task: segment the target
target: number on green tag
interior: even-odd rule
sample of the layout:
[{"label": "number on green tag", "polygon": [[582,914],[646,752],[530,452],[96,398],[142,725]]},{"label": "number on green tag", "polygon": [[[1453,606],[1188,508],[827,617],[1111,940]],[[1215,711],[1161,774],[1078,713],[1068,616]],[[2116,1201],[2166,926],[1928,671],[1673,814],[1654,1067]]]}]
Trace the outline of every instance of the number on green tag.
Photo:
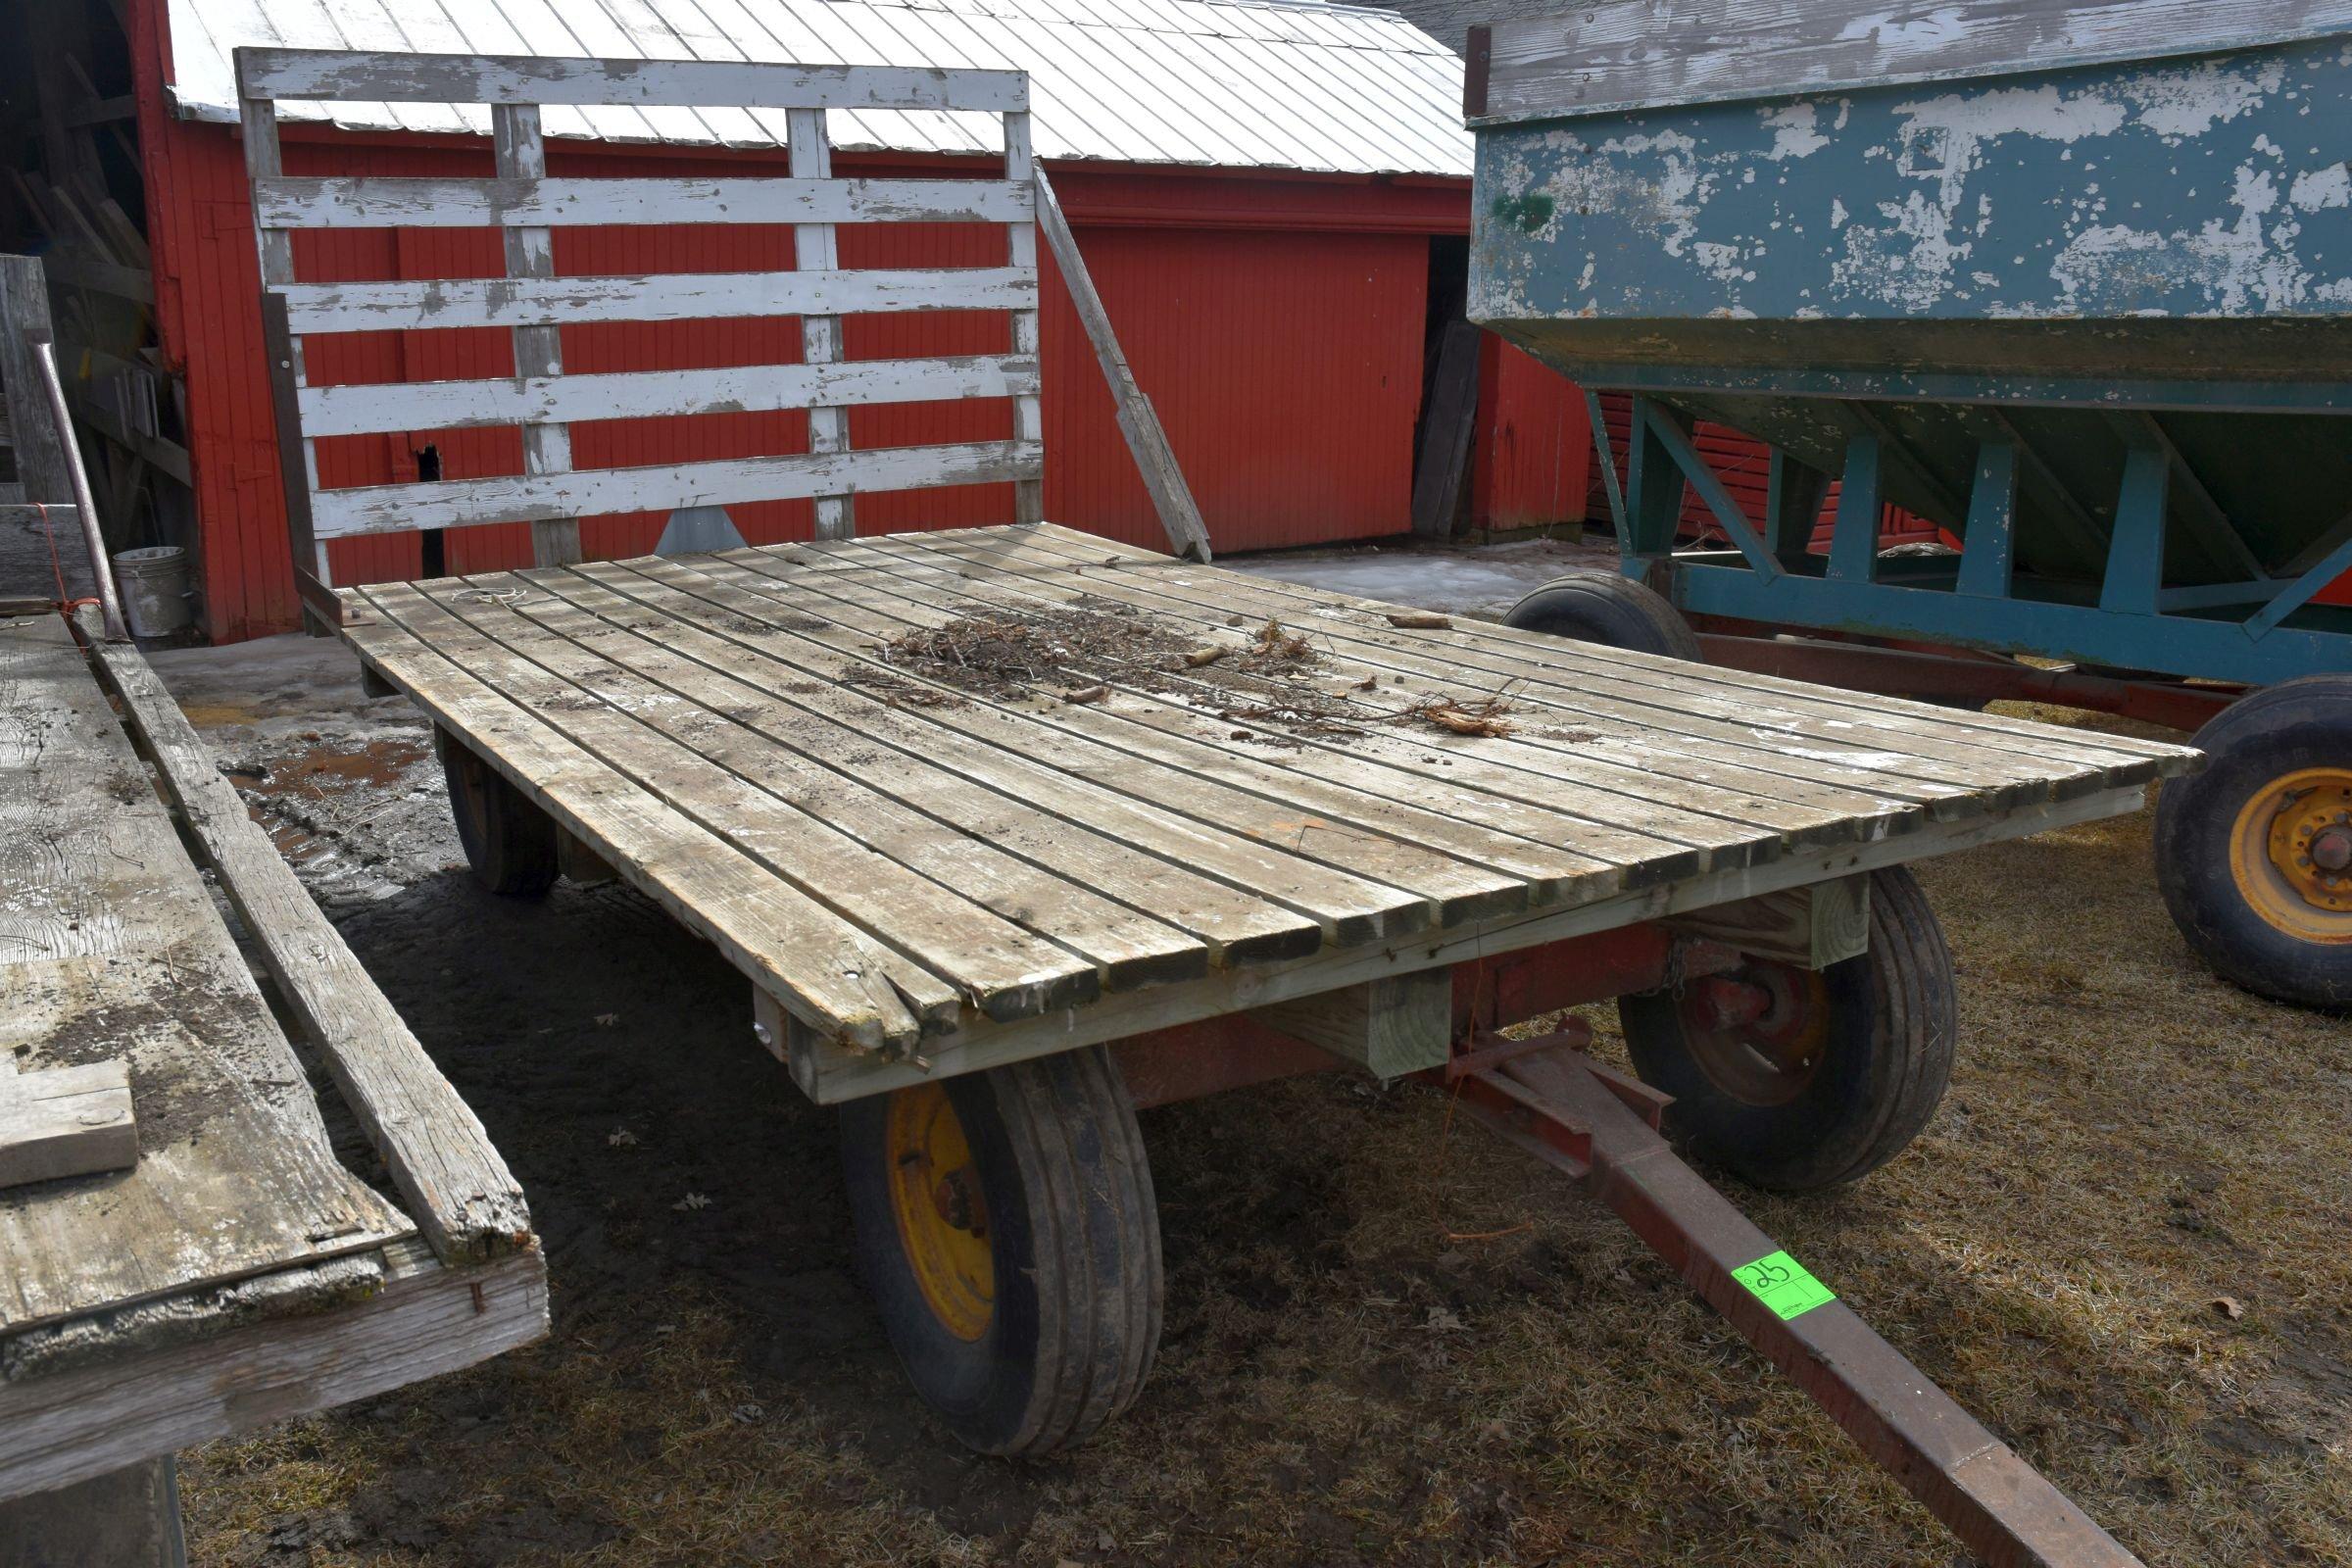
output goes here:
[{"label": "number on green tag", "polygon": [[1837,1298],[1834,1293],[1784,1250],[1733,1269],[1734,1278],[1786,1322]]}]

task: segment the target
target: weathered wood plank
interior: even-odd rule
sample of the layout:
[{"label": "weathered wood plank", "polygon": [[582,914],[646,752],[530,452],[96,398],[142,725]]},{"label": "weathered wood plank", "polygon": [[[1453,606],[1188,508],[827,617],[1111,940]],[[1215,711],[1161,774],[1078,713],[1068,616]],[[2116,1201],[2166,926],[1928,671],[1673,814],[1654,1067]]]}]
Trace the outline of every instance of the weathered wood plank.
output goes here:
[{"label": "weathered wood plank", "polygon": [[2245,0],[2224,7],[2201,0],[1908,0],[1869,14],[1799,0],[1603,0],[1562,14],[1501,23],[1488,30],[1489,65],[1482,94],[1473,86],[1470,120],[1483,123],[1772,96],[1807,95],[1915,82],[2049,71],[2101,62],[2222,52],[2352,28],[2352,5],[2340,0]]},{"label": "weathered wood plank", "polygon": [[1453,986],[1449,969],[1430,969],[1377,979],[1324,993],[1297,998],[1252,1009],[1251,1016],[1270,1027],[1355,1063],[1384,1081],[1444,1065],[1451,1051]]},{"label": "weathered wood plank", "polygon": [[203,848],[220,886],[284,999],[373,1146],[421,1231],[445,1262],[477,1261],[526,1244],[531,1231],[525,1197],[477,1120],[311,898],[219,770],[214,757],[135,647],[91,639],[90,645],[132,733],[143,745],[189,832]]},{"label": "weathered wood plank", "polygon": [[1042,471],[1042,446],[1012,442],[987,442],[716,461],[705,463],[357,487],[316,492],[312,525],[321,540],[360,534],[599,514],[693,505],[714,505],[946,485],[998,482]]},{"label": "weathered wood plank", "polygon": [[371,1255],[364,1271],[355,1259],[120,1312],[114,1318],[18,1336],[5,1345],[7,1378],[0,1379],[0,1498],[50,1490],[156,1456],[333,1407],[468,1366],[546,1336],[548,1320],[545,1263],[535,1248],[475,1269],[451,1269],[435,1263],[421,1245],[408,1243]]},{"label": "weathered wood plank", "polygon": [[12,1060],[0,1057],[0,1189],[122,1169],[136,1163],[138,1142],[126,1061],[112,1060],[25,1073],[16,1071]]},{"label": "weathered wood plank", "polygon": [[[536,182],[546,178],[546,159],[538,105],[500,103],[491,110],[496,173],[504,180]],[[555,275],[553,235],[549,227],[507,225],[501,231],[505,270],[508,277],[545,279]],[[572,467],[568,425],[560,421],[533,421],[520,431],[524,471],[530,475],[564,474]],[[516,376],[544,380],[562,369],[561,329],[557,324],[516,326],[511,330]],[[540,565],[566,564],[581,558],[578,516],[532,518],[533,561]]]},{"label": "weathered wood plank", "polygon": [[[1004,172],[1007,179],[1031,188],[1035,200],[1044,190],[1033,155],[1030,115],[1025,111],[1003,116],[1004,147]],[[1006,225],[1007,261],[1013,269],[1036,272],[1038,264],[1035,222],[1022,221]],[[1036,523],[1044,518],[1044,481],[1042,475],[1015,481],[1013,521]],[[1010,318],[1011,342],[1014,353],[1037,355],[1041,348],[1039,316],[1035,309],[1013,311]],[[1015,439],[1043,441],[1042,399],[1033,393],[1015,400],[1013,411]],[[817,538],[835,537],[820,529]]]},{"label": "weathered wood plank", "polygon": [[873,404],[1033,395],[1042,383],[1037,360],[1024,355],[973,356],[601,373],[545,374],[482,380],[342,384],[303,388],[299,396],[305,430],[314,437],[525,423],[652,417]]},{"label": "weathered wood plank", "polygon": [[863,1051],[911,1051],[926,1028],[951,1027],[962,1009],[959,992],[788,887],[769,872],[658,800],[616,779],[608,766],[383,614],[367,588],[349,592],[369,617],[339,630],[379,674],[397,686],[642,891],[714,945],[753,979],[777,991],[809,1027]]},{"label": "weathered wood plank", "polygon": [[1852,875],[1767,894],[1673,917],[1667,923],[1680,932],[1724,944],[1745,955],[1816,970],[1867,952],[1869,920],[1869,876]]},{"label": "weathered wood plank", "polygon": [[384,330],[599,321],[654,321],[760,317],[1034,308],[1040,296],[1036,274],[1009,268],[817,270],[506,279],[493,278],[299,283],[280,287],[294,331],[304,332]]},{"label": "weathered wood plank", "polygon": [[1003,180],[784,177],[565,178],[259,175],[252,181],[256,223],[266,230],[308,228],[443,227],[883,222],[1028,222],[1035,212],[1031,186]]},{"label": "weathered wood plank", "polygon": [[506,57],[243,47],[235,52],[242,97],[396,103],[624,105],[1010,112],[1028,108],[1027,76],[1018,71],[563,57]]},{"label": "weathered wood plank", "polygon": [[368,1249],[415,1233],[409,1220],[337,1164],[304,1076],[62,616],[0,623],[0,1055],[19,1054],[27,1073],[125,1057],[138,1117],[139,1159],[133,1168],[27,1189],[0,1206],[0,1334],[125,1302]]}]

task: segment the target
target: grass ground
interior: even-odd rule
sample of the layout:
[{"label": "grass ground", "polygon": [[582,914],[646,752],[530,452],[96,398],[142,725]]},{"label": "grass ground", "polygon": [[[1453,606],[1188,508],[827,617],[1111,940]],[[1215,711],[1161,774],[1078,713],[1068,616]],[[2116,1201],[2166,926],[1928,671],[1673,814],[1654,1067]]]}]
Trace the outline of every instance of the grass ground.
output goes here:
[{"label": "grass ground", "polygon": [[[739,981],[629,898],[560,893],[526,915],[440,873],[346,918],[353,942],[479,1110],[528,1187],[551,1253],[557,1331],[547,1343],[467,1374],[188,1456],[182,1472],[198,1564],[1212,1563],[1944,1565],[1955,1544],[1605,1214],[1526,1159],[1445,1121],[1439,1095],[1327,1075],[1146,1114],[1170,1265],[1166,1338],[1138,1407],[1091,1447],[1034,1466],[975,1460],[948,1445],[906,1393],[854,1286],[828,1117],[802,1103],[744,1036]],[[1733,1195],[1884,1334],[2151,1564],[2352,1564],[2352,1030],[2232,990],[2190,961],[2154,893],[2147,813],[1932,861],[1920,869],[1960,966],[1963,1047],[1950,1096],[1913,1151],[1852,1191],[1804,1200]]]}]

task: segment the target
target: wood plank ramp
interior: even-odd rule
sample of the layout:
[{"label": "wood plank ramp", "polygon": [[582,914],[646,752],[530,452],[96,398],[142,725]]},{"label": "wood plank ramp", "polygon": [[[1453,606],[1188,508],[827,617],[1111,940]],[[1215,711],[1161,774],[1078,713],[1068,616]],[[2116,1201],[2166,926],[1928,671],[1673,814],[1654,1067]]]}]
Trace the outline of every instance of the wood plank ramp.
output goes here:
[{"label": "wood plank ramp", "polygon": [[1115,997],[1354,951],[1395,951],[1401,938],[1523,921],[1704,878],[1737,878],[1850,846],[1899,859],[1902,846],[2002,836],[2001,818],[2076,820],[2131,806],[2147,780],[2191,766],[2195,753],[1595,649],[1486,624],[1399,626],[1374,602],[1156,556],[1047,523],[792,545],[342,590],[361,657],[648,893],[709,938],[827,1046],[899,1057],[994,1029],[1033,1030]]},{"label": "wood plank ramp", "polygon": [[127,1057],[140,1150],[135,1167],[13,1190],[0,1200],[0,1334],[383,1246],[416,1234],[408,1218],[337,1163],[303,1070],[279,1030],[141,764],[61,616],[0,621],[0,1048],[27,1071]]}]

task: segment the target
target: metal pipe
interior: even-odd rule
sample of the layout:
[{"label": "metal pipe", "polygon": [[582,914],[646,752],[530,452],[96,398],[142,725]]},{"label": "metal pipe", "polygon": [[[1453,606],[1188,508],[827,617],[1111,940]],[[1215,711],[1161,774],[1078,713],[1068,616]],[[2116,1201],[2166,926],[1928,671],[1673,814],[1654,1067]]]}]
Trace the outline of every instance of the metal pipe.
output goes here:
[{"label": "metal pipe", "polygon": [[43,376],[47,398],[67,465],[78,519],[89,558],[107,638],[114,642],[127,639],[110,561],[103,539],[86,469],[76,441],[55,357],[51,334],[44,328],[28,328],[24,336],[33,351]]}]

